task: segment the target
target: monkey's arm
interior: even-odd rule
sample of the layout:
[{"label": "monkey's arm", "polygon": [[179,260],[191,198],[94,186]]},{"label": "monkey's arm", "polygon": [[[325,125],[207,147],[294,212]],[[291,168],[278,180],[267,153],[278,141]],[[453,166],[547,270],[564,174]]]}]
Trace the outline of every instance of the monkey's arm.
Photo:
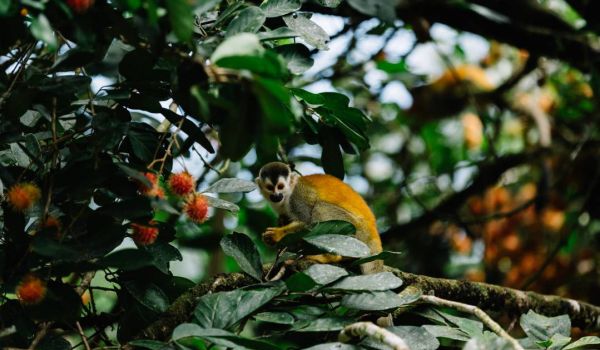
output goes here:
[{"label": "monkey's arm", "polygon": [[262,236],[264,242],[272,245],[277,243],[287,235],[291,233],[294,233],[299,231],[306,227],[306,224],[300,221],[293,221],[285,226],[279,227],[270,227],[266,229]]}]

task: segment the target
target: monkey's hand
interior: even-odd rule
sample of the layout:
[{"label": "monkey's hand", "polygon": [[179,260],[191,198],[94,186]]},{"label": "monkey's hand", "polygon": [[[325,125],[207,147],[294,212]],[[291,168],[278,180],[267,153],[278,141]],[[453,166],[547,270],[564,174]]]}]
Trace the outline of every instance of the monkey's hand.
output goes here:
[{"label": "monkey's hand", "polygon": [[277,243],[287,235],[291,233],[297,232],[304,228],[305,224],[298,221],[294,221],[289,224],[281,227],[270,227],[266,229],[262,236],[263,241],[269,245],[273,245]]}]

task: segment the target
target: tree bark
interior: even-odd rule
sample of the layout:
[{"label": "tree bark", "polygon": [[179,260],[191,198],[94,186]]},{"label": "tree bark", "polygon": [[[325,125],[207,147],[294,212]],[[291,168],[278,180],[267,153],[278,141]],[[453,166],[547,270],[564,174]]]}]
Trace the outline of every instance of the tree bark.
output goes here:
[{"label": "tree bark", "polygon": [[[421,289],[424,294],[430,294],[442,298],[476,306],[483,310],[503,312],[513,315],[520,315],[531,309],[538,313],[548,316],[555,316],[565,314],[569,315],[573,326],[589,331],[600,331],[600,307],[587,303],[557,296],[540,294],[533,292],[527,292],[505,287],[483,283],[429,277],[405,272],[386,266],[386,270],[392,272],[404,281],[404,286],[415,286]],[[242,273],[233,273],[229,274],[221,274],[204,283],[198,284],[179,297],[162,316],[135,337],[137,339],[167,340],[176,326],[190,320],[199,298],[206,294],[222,291],[227,291],[257,283],[254,279]]]}]

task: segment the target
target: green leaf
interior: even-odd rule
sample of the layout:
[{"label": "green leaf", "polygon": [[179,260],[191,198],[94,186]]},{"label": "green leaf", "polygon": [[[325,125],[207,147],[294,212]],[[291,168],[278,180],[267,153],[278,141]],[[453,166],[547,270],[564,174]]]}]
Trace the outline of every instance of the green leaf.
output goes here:
[{"label": "green leaf", "polygon": [[150,310],[159,313],[166,311],[169,305],[169,300],[165,293],[157,286],[151,283],[146,283],[139,281],[128,281],[123,284],[124,286],[130,294],[132,296],[141,304]]},{"label": "green leaf", "polygon": [[216,208],[224,209],[233,212],[231,213],[236,213],[239,211],[239,207],[235,204],[225,200],[218,198],[205,195],[205,199],[206,199],[209,206]]},{"label": "green leaf", "polygon": [[289,44],[276,47],[275,49],[284,59],[287,63],[287,67],[292,74],[302,74],[313,66],[314,62],[307,47],[301,44]]},{"label": "green leaf", "polygon": [[191,40],[194,28],[193,10],[188,1],[176,0],[166,0],[168,15],[173,31],[178,39],[183,42],[187,42]]},{"label": "green leaf", "polygon": [[221,67],[242,70],[247,70],[260,76],[277,79],[281,79],[287,77],[288,73],[284,60],[272,51],[266,51],[259,55],[255,56],[245,55],[224,57],[215,62],[215,64]]},{"label": "green leaf", "polygon": [[150,78],[150,74],[155,64],[155,56],[150,51],[143,49],[137,49],[127,52],[119,64],[119,73],[127,79],[136,81],[141,80],[146,80]]},{"label": "green leaf", "polygon": [[297,33],[306,43],[317,48],[317,49],[324,50],[328,49],[327,44],[330,38],[326,32],[319,26],[308,18],[301,15],[294,14],[283,17],[283,19],[287,26]]},{"label": "green leaf", "polygon": [[316,0],[317,3],[322,6],[332,8],[339,6],[343,0]]},{"label": "green leaf", "polygon": [[545,341],[550,339],[554,334],[560,334],[567,337],[570,336],[571,326],[571,322],[567,314],[554,317],[548,317],[535,313],[532,309],[526,314],[521,315],[520,324],[525,333],[531,338],[538,341]]},{"label": "green leaf", "polygon": [[226,57],[239,56],[261,56],[265,50],[260,43],[258,36],[250,33],[241,33],[227,38],[216,48],[211,57],[211,61],[215,63]]},{"label": "green leaf", "polygon": [[343,268],[327,264],[313,264],[303,272],[310,277],[313,281],[320,285],[326,285],[336,281],[343,277],[347,276],[348,272]]},{"label": "green leaf", "polygon": [[398,295],[402,301],[403,305],[412,303],[418,300],[419,300],[423,293],[423,292],[420,288],[413,285],[409,285],[401,291]]},{"label": "green leaf", "polygon": [[426,329],[426,330],[437,338],[443,338],[461,341],[467,341],[471,338],[467,334],[459,329],[444,325],[423,325],[422,327]]},{"label": "green leaf", "polygon": [[99,260],[97,264],[104,267],[111,267],[121,269],[125,271],[131,271],[139,269],[143,267],[152,266],[153,262],[152,255],[146,251],[137,249],[130,248],[117,251]]},{"label": "green leaf", "polygon": [[11,6],[11,0],[0,0],[0,16],[4,16],[8,14],[10,10]]},{"label": "green leaf", "polygon": [[202,191],[202,193],[227,193],[246,192],[254,191],[257,187],[255,183],[250,181],[234,178],[223,178],[218,180]]},{"label": "green leaf", "polygon": [[310,232],[307,236],[316,236],[325,234],[346,235],[352,235],[356,233],[356,229],[352,223],[346,221],[340,220],[329,220],[327,221],[322,221],[315,224],[311,227]]},{"label": "green leaf", "polygon": [[408,67],[405,60],[401,60],[398,62],[394,63],[387,61],[383,60],[385,61],[378,61],[377,64],[377,68],[387,73],[393,74],[398,73],[405,73],[408,71]]},{"label": "green leaf", "polygon": [[237,34],[247,32],[251,33],[255,33],[261,28],[264,23],[266,19],[265,13],[259,7],[255,6],[250,6],[238,12],[240,13],[229,23],[226,32],[226,36],[230,37]]},{"label": "green leaf", "polygon": [[505,339],[498,336],[494,333],[485,331],[487,332],[474,337],[467,341],[467,342],[463,348],[463,350],[484,350],[491,349],[506,350],[510,350],[514,349],[512,345]]},{"label": "green leaf", "polygon": [[[434,350],[440,347],[439,341],[423,327],[411,326],[399,326],[395,327],[390,327],[386,329],[397,335],[405,341],[408,347],[412,350]],[[364,345],[370,348],[386,350],[390,348],[371,338],[367,338],[359,344]]]},{"label": "green leaf", "polygon": [[226,348],[239,349],[243,350],[247,349],[254,350],[279,350],[280,348],[270,343],[259,340],[249,339],[221,329],[206,329],[194,324],[187,323],[177,326],[173,332],[172,339],[179,344],[189,347],[195,348],[199,344],[196,340],[204,339],[218,346]]},{"label": "green leaf", "polygon": [[481,335],[483,332],[483,324],[479,321],[473,320],[468,318],[456,316],[439,310],[435,309],[440,315],[463,331],[471,337],[475,337]]},{"label": "green leaf", "polygon": [[323,317],[313,320],[303,320],[295,322],[291,330],[297,332],[326,332],[339,331],[349,324],[354,322],[350,319],[335,317]]},{"label": "green leaf", "polygon": [[345,277],[345,278],[329,287],[326,289],[335,290],[360,291],[384,291],[394,289],[400,287],[402,284],[402,280],[390,272],[383,272],[375,274],[356,276]]},{"label": "green leaf", "polygon": [[30,29],[32,35],[37,39],[45,43],[50,51],[55,51],[58,46],[58,42],[53,29],[47,17],[43,14],[40,14],[36,17],[32,17]]},{"label": "green leaf", "polygon": [[363,348],[353,345],[336,342],[334,343],[328,343],[317,345],[308,348],[302,349],[305,350],[360,350]]},{"label": "green leaf", "polygon": [[256,314],[252,317],[258,321],[269,323],[288,325],[293,325],[295,321],[294,317],[290,314],[285,312],[264,312]]},{"label": "green leaf", "polygon": [[303,240],[311,245],[324,252],[341,256],[357,258],[368,256],[370,253],[369,247],[364,243],[354,237],[334,234],[323,234],[323,235],[303,237]]},{"label": "green leaf", "polygon": [[548,348],[548,350],[560,350],[564,348],[564,346],[568,344],[571,340],[571,338],[560,334],[554,334],[550,339],[551,344]]},{"label": "green leaf", "polygon": [[269,126],[271,131],[279,131],[283,134],[287,132],[295,118],[290,109],[291,99],[291,94],[287,88],[280,82],[274,79],[260,78],[256,78],[253,85],[253,89],[257,97],[266,120]]},{"label": "green leaf", "polygon": [[378,260],[382,260],[386,261],[388,259],[396,258],[403,254],[400,252],[387,251],[383,251],[383,252],[363,258],[357,260],[352,263],[353,267],[354,266],[366,263],[371,261]]},{"label": "green leaf", "polygon": [[288,27],[280,27],[270,31],[262,31],[257,34],[260,40],[264,41],[284,39],[288,39],[293,38],[299,35]]},{"label": "green leaf", "polygon": [[260,256],[256,246],[252,240],[247,235],[235,232],[234,233],[224,236],[221,240],[220,244],[225,254],[226,254],[234,258],[242,270],[260,282],[262,279],[262,264]]},{"label": "green leaf", "polygon": [[297,88],[293,88],[289,90],[299,99],[302,100],[312,107],[317,107],[325,104],[325,98],[323,95],[319,94],[315,94],[303,89]]},{"label": "green leaf", "polygon": [[396,10],[394,6],[395,3],[387,0],[347,0],[348,4],[355,9],[360,12],[367,15],[371,16],[375,16],[381,19],[386,22],[391,23],[396,19]]},{"label": "green leaf", "polygon": [[73,48],[68,51],[64,54],[59,56],[54,63],[51,68],[52,72],[68,71],[77,69],[77,68],[85,66],[93,60],[95,56],[93,51],[77,48]]},{"label": "green leaf", "polygon": [[319,139],[322,146],[321,163],[325,172],[338,178],[343,181],[345,172],[343,159],[339,144],[334,135],[329,128],[322,128],[319,134]]},{"label": "green leaf", "polygon": [[128,342],[129,345],[133,345],[133,346],[147,349],[152,350],[162,350],[167,348],[167,344],[163,342],[152,340],[134,340]]},{"label": "green leaf", "polygon": [[293,292],[304,292],[310,290],[316,286],[316,284],[314,280],[303,272],[297,272],[285,280],[286,285],[289,290]]},{"label": "green leaf", "polygon": [[302,4],[300,0],[265,0],[260,6],[265,13],[267,17],[277,17],[285,15],[300,9]]},{"label": "green leaf", "polygon": [[372,311],[393,309],[403,305],[403,301],[396,293],[389,291],[377,292],[367,292],[356,294],[350,294],[344,295],[341,301],[341,305],[352,309]]},{"label": "green leaf", "polygon": [[589,345],[600,345],[600,338],[596,336],[585,336],[570,344],[566,346],[563,350],[569,350],[582,348]]},{"label": "green leaf", "polygon": [[283,283],[272,285],[264,285],[256,289],[248,290],[240,289],[228,292],[220,292],[202,296],[199,301],[194,312],[194,319],[196,323],[205,328],[219,328],[226,329],[233,326],[283,292],[285,288]]}]

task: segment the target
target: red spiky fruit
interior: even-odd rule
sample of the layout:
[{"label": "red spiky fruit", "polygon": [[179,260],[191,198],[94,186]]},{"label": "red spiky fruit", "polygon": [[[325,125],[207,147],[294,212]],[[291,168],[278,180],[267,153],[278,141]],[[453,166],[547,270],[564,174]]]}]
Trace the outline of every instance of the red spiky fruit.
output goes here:
[{"label": "red spiky fruit", "polygon": [[94,5],[94,0],[68,0],[66,1],[68,5],[75,13],[80,13],[78,14],[84,13],[91,7]]},{"label": "red spiky fruit", "polygon": [[[135,242],[140,245],[150,245],[154,243],[157,238],[159,233],[159,229],[157,227],[133,223],[131,225],[133,232],[132,237]],[[154,224],[152,221],[150,224]]]},{"label": "red spiky fruit", "polygon": [[194,191],[195,185],[195,181],[191,175],[187,171],[171,175],[168,182],[169,188],[173,193],[182,196],[190,193]]},{"label": "red spiky fruit", "polygon": [[206,198],[201,194],[195,193],[188,199],[184,207],[184,211],[188,216],[191,220],[197,223],[202,223],[207,220],[208,214],[208,203]]},{"label": "red spiky fruit", "polygon": [[31,208],[41,197],[41,190],[33,183],[26,182],[24,183],[19,183],[15,185],[10,188],[7,194],[7,200],[10,205],[14,210],[19,212],[23,212]]},{"label": "red spiky fruit", "polygon": [[38,277],[34,275],[29,274],[24,277],[18,285],[16,289],[16,293],[17,297],[21,304],[31,305],[39,303],[45,297],[47,290],[46,284]]},{"label": "red spiky fruit", "polygon": [[150,183],[150,187],[142,183],[139,184],[139,188],[140,192],[150,197],[164,198],[164,190],[161,188],[158,175],[154,173],[148,172],[143,174]]}]

